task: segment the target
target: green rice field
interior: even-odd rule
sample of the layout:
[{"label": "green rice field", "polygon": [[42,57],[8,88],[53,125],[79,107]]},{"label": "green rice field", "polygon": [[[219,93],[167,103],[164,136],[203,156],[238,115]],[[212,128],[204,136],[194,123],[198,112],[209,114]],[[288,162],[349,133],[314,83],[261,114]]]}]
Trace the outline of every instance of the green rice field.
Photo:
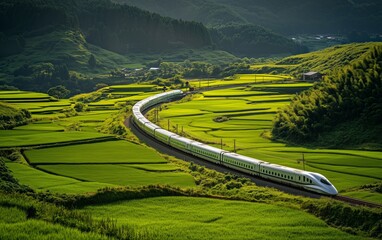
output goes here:
[{"label": "green rice field", "polygon": [[[110,135],[100,134],[102,133],[86,132],[73,131],[71,132],[43,132],[45,133],[36,132],[33,134],[26,134],[26,137],[22,134],[13,135],[13,133],[9,130],[2,130],[0,133],[0,148],[21,147],[36,146],[53,144],[72,143],[87,141],[98,141],[102,140],[113,139],[114,137]],[[23,131],[21,130],[15,130],[18,131]]]},{"label": "green rice field", "polygon": [[163,109],[160,113],[160,124],[167,129],[169,119],[172,131],[176,131],[176,124],[180,133],[183,127],[183,135],[197,139],[201,139],[210,144],[219,147],[222,139],[224,150],[234,151],[234,142],[238,153],[259,159],[299,169],[304,169],[301,160],[304,153],[305,169],[323,174],[334,184],[341,194],[376,202],[382,203],[382,194],[376,192],[354,191],[354,189],[363,185],[382,181],[382,153],[377,151],[329,149],[312,149],[296,146],[291,146],[269,140],[269,132],[272,126],[272,121],[277,109],[289,104],[292,94],[312,85],[305,83],[284,83],[270,84],[263,84],[249,85],[245,87],[239,87],[228,89],[207,91],[197,95],[191,101],[168,105],[168,109]]},{"label": "green rice field", "polygon": [[283,82],[291,79],[291,77],[287,75],[283,76],[284,75],[259,74],[236,74],[234,77],[222,79],[209,79],[205,80],[205,79],[190,80],[189,83],[191,87],[198,88],[212,87],[232,85],[238,85],[258,83],[271,82]]},{"label": "green rice field", "polygon": [[[27,185],[39,192],[74,194],[93,193],[102,188],[123,186],[136,187],[151,185],[169,185],[182,188],[192,188],[196,186],[194,177],[150,148],[124,140],[119,140],[113,135],[99,133],[98,129],[108,118],[119,111],[122,104],[140,100],[158,92],[156,85],[133,85],[108,86],[101,97],[86,103],[87,111],[67,115],[65,110],[74,106],[74,99],[56,100],[44,94],[17,91],[5,93],[0,92],[0,98],[18,107],[27,109],[31,112],[33,121],[27,125],[0,132],[0,148],[20,150],[21,158],[16,161],[7,160],[5,164],[20,183]],[[239,153],[298,168],[302,167],[297,161],[303,151],[307,160],[306,169],[323,173],[345,194],[379,202],[381,198],[379,194],[357,190],[356,186],[377,181],[381,177],[375,169],[381,169],[382,156],[376,152],[350,150],[308,149],[272,142],[266,138],[275,111],[289,102],[293,93],[311,85],[305,83],[287,84],[288,76],[257,75],[238,75],[231,79],[190,81],[191,86],[218,86],[234,84],[245,84],[241,87],[210,91],[194,96],[194,100],[177,104],[168,104],[168,109],[160,111],[160,123],[167,128],[167,119],[170,120],[171,130],[184,128],[184,135],[206,141],[210,144],[218,146],[223,138],[224,149],[233,150],[234,138]],[[100,204],[85,207],[82,211],[91,214],[97,219],[115,219],[117,225],[131,225],[138,232],[150,232],[155,239],[360,239],[329,226],[323,221],[299,209],[269,204],[187,197],[158,197],[138,200],[125,201],[104,205]],[[26,218],[26,212],[15,208],[0,206],[0,237],[6,239],[105,239],[100,235],[84,232],[39,220]],[[367,164],[355,175],[353,170]]]},{"label": "green rice field", "polygon": [[154,185],[158,184],[185,187],[191,187],[195,186],[193,178],[188,174],[178,171],[179,169],[174,165],[168,164],[167,161],[154,151],[146,147],[129,142],[120,140],[121,141],[110,141],[97,143],[73,145],[60,147],[48,148],[24,151],[25,156],[34,168],[26,166],[20,166],[16,163],[7,163],[21,183],[28,184],[35,188],[46,190],[61,191],[65,192],[67,187],[72,187],[74,192],[79,192],[94,191],[98,188],[109,186],[131,186]]},{"label": "green rice field", "polygon": [[116,219],[118,224],[129,224],[141,229],[150,229],[150,232],[156,232],[159,234],[153,239],[268,239],[359,239],[359,238],[330,227],[321,220],[309,214],[296,209],[268,204],[221,200],[201,198],[179,197],[158,197],[138,200],[124,201],[105,205],[91,206],[86,207],[83,211],[89,211],[96,217],[101,218],[110,217]]},{"label": "green rice field", "polygon": [[[155,85],[132,84],[107,87],[106,94],[111,94],[113,98],[99,99],[88,104],[88,110],[84,112],[79,112],[74,115],[67,116],[63,113],[64,109],[74,105],[73,100],[54,100],[47,95],[42,93],[15,91],[8,91],[0,92],[0,98],[20,108],[28,109],[31,113],[34,121],[26,125],[17,127],[12,130],[0,130],[0,148],[9,149],[14,147],[25,149],[23,153],[27,161],[24,165],[17,162],[10,162],[6,163],[15,176],[22,184],[26,184],[39,191],[47,191],[66,193],[77,193],[94,192],[103,187],[154,185],[158,184],[185,187],[191,187],[195,186],[194,180],[191,175],[182,172],[175,165],[169,164],[167,160],[151,149],[135,143],[120,140],[116,141],[115,136],[97,132],[97,128],[101,126],[106,119],[118,112],[117,102],[136,101],[154,94],[157,89]],[[45,148],[34,149],[41,146]],[[12,101],[17,98],[18,102]]]}]

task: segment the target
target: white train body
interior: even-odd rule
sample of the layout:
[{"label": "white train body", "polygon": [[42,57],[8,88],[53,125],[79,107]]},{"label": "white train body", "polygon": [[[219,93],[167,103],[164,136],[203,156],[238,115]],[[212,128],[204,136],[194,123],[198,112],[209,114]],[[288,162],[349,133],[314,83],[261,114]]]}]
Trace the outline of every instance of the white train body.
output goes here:
[{"label": "white train body", "polygon": [[161,128],[147,120],[141,112],[152,106],[182,96],[183,92],[180,90],[174,90],[152,96],[138,102],[133,106],[132,113],[134,123],[141,129],[149,135],[162,142],[175,148],[211,162],[225,166],[248,174],[257,176],[274,181],[327,195],[337,195],[338,193],[335,187],[321,174],[312,172],[304,171],[267,162],[216,148],[197,141],[191,140]]}]

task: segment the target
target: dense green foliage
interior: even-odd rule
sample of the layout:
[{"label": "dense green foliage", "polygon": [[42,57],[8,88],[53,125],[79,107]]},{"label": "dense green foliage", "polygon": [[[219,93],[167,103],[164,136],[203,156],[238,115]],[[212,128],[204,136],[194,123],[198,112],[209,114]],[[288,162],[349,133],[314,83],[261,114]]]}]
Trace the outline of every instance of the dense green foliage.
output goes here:
[{"label": "dense green foliage", "polygon": [[[347,122],[354,122],[354,128],[358,128],[359,135],[366,129],[371,129],[374,133],[372,138],[368,137],[365,141],[375,142],[380,144],[382,143],[380,121],[382,118],[382,47],[376,47],[367,55],[355,63],[343,70],[329,76],[321,83],[316,84],[313,88],[298,95],[294,98],[289,106],[283,109],[276,115],[272,132],[274,137],[296,142],[315,141],[324,132],[330,131],[340,124]],[[350,144],[353,143],[359,144],[365,142],[357,142],[357,139],[345,139],[345,143]],[[338,136],[339,140],[342,145],[344,142],[340,140],[343,136]]]},{"label": "dense green foliage", "polygon": [[[154,52],[160,54],[166,51],[173,51],[167,55],[179,57],[184,60],[187,56],[181,53],[172,52],[183,49],[199,49],[204,55],[204,51],[212,52],[210,35],[206,27],[200,23],[178,20],[141,10],[135,7],[118,5],[108,0],[72,0],[68,1],[50,0],[43,1],[37,0],[6,0],[0,2],[0,64],[3,70],[0,74],[0,85],[14,86],[20,89],[45,92],[50,88],[62,85],[71,91],[71,95],[94,90],[96,84],[115,82],[132,82],[123,75],[113,75],[114,69],[122,69],[129,63],[132,70],[143,65],[147,60],[147,54]],[[222,54],[232,58],[228,53]],[[128,57],[122,54],[129,53]]]},{"label": "dense green foliage", "polygon": [[55,0],[41,1],[32,1],[19,0],[15,1],[2,1],[1,8],[1,19],[0,32],[10,35],[21,34],[29,34],[46,33],[56,28],[78,28],[84,32],[89,42],[107,49],[118,52],[139,51],[158,50],[170,48],[187,46],[192,47],[200,47],[210,44],[210,38],[207,30],[202,24],[166,18],[132,7],[114,4],[107,0],[99,0],[95,1],[83,0],[59,1]]},{"label": "dense green foliage", "polygon": [[380,23],[382,18],[380,11],[382,2],[378,0],[370,0],[366,1],[360,0],[338,0],[334,1],[330,0],[314,1],[296,0],[287,2],[282,0],[254,1],[248,0],[168,0],[163,1],[149,0],[113,0],[116,2],[129,4],[167,16],[189,20],[198,20],[205,24],[215,26],[225,25],[231,23],[247,24],[248,23],[261,25],[274,31],[286,34],[301,33],[349,33],[353,31],[361,32],[378,33],[382,32]]},{"label": "dense green foliage", "polygon": [[[5,164],[5,161],[9,161],[8,159],[2,156],[0,156],[0,191],[8,193],[17,192],[24,193],[28,192],[32,192],[33,190],[27,186],[19,184],[18,180],[14,178],[13,174],[12,173],[7,167]],[[3,151],[0,155],[4,155]]]},{"label": "dense green foliage", "polygon": [[275,34],[261,27],[254,25],[227,25],[211,29],[211,36],[214,43],[218,48],[240,56],[253,56],[257,57],[281,54],[296,54],[304,52],[307,52],[307,48],[302,46],[295,42],[280,35]]},{"label": "dense green foliage", "polygon": [[380,239],[382,238],[382,213],[381,208],[373,211],[367,208],[355,207],[344,205],[337,202],[328,201],[326,202],[308,201],[301,206],[309,212],[323,219],[328,223],[335,226],[339,227],[343,230],[350,233],[354,234],[358,231],[368,232],[369,236]]},{"label": "dense green foliage", "polygon": [[0,103],[0,130],[9,129],[11,129],[17,126],[23,125],[27,124],[28,120],[32,117],[29,111],[24,109],[19,109],[12,106],[8,104],[1,102]]}]

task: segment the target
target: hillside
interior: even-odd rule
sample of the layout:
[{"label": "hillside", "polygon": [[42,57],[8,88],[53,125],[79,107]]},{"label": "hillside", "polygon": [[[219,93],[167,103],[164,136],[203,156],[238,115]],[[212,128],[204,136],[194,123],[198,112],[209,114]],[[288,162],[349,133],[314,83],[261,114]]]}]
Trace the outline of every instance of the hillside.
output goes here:
[{"label": "hillside", "polygon": [[250,66],[252,70],[257,73],[281,73],[290,74],[299,77],[301,73],[311,71],[317,71],[326,74],[328,74],[337,69],[340,69],[358,60],[366,55],[375,47],[382,46],[382,43],[354,43],[350,44],[339,45],[313,52],[290,56],[274,62],[265,64],[261,63]]},{"label": "hillside", "polygon": [[224,61],[231,61],[237,57],[225,52],[212,49],[210,36],[206,28],[200,23],[183,21],[160,16],[134,7],[117,5],[107,0],[72,0],[68,1],[48,0],[41,1],[37,0],[28,1],[24,0],[6,0],[0,2],[0,66],[2,70],[0,74],[0,89],[4,85],[16,86],[20,89],[45,92],[50,88],[59,85],[63,85],[70,90],[72,95],[81,92],[94,90],[96,83],[119,83],[126,80],[122,76],[116,77],[111,74],[115,69],[130,68],[139,68],[151,61],[162,59],[169,59],[179,61],[189,60]]},{"label": "hillside", "polygon": [[[26,90],[46,91],[50,88],[57,85],[64,85],[71,89],[74,93],[77,91],[87,91],[92,90],[94,86],[94,82],[86,81],[88,77],[107,72],[117,67],[128,63],[128,59],[121,55],[101,48],[86,42],[84,35],[80,31],[66,30],[55,31],[39,36],[33,36],[24,38],[26,43],[23,51],[19,53],[0,59],[0,65],[3,70],[0,76],[0,85],[11,85]],[[88,62],[91,55],[96,56],[97,66],[92,68]]]},{"label": "hillside", "polygon": [[256,57],[275,55],[288,55],[308,52],[307,48],[293,41],[259,26],[247,24],[248,25],[228,25],[212,28],[210,30],[212,41],[219,48],[239,56]]},{"label": "hillside", "polygon": [[279,111],[275,118],[272,133],[275,138],[281,139],[292,142],[303,143],[309,142],[321,146],[334,147],[373,148],[382,149],[382,126],[380,121],[382,118],[382,45],[376,45],[373,49],[365,54],[349,66],[345,67],[341,71],[333,72],[320,83],[296,96],[289,106]]},{"label": "hillside", "polygon": [[167,16],[188,20],[197,20],[209,26],[216,26],[225,25],[230,23],[247,24],[254,24],[262,26],[283,34],[312,33],[339,33],[346,34],[354,31],[358,32],[379,33],[382,31],[382,26],[379,24],[382,20],[382,15],[380,9],[382,9],[382,2],[377,0],[370,0],[366,1],[360,0],[333,0],[313,1],[295,0],[291,1],[273,0],[234,0],[163,0],[159,1],[153,0],[114,0],[115,2],[124,3],[135,6]]},{"label": "hillside", "polygon": [[212,39],[213,44],[215,44],[217,48],[239,56],[252,57],[260,57],[274,55],[286,55],[307,52],[308,49],[293,41],[266,28],[262,27],[255,22],[246,21],[240,14],[230,10],[228,7],[211,1],[179,1],[175,2],[170,0],[160,1],[145,1],[115,0],[115,2],[130,4],[150,11],[159,13],[165,16],[170,16],[175,18],[201,22],[210,27],[209,29]]},{"label": "hillside", "polygon": [[8,129],[12,129],[14,127],[22,125],[26,125],[28,121],[31,117],[30,113],[27,110],[23,109],[19,109],[6,103],[0,102],[0,130]]},{"label": "hillside", "polygon": [[201,23],[183,21],[164,17],[134,7],[118,5],[113,3],[108,0],[72,0],[68,1],[48,0],[44,1],[34,0],[30,1],[20,0],[6,0],[1,2],[0,9],[1,13],[0,22],[0,32],[2,32],[7,36],[20,35],[42,35],[58,29],[77,29],[83,32],[88,42],[109,50],[122,53],[138,51],[145,52],[155,50],[159,50],[186,47],[197,47],[207,46],[211,44],[209,35],[207,30]]}]

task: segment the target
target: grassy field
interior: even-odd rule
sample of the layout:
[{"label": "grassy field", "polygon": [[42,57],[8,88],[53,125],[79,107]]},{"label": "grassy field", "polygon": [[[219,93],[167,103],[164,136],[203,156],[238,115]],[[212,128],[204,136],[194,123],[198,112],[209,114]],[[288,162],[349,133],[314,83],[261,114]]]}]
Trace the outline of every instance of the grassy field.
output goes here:
[{"label": "grassy field", "polygon": [[374,192],[354,191],[354,189],[363,185],[377,182],[382,180],[382,153],[374,151],[351,150],[315,149],[287,145],[283,143],[274,142],[269,140],[269,132],[272,126],[272,121],[277,109],[288,104],[293,93],[310,86],[305,83],[280,83],[276,84],[260,84],[223,90],[208,91],[194,97],[192,101],[169,105],[167,109],[160,111],[161,125],[167,129],[167,121],[170,121],[172,131],[175,131],[177,124],[179,132],[183,126],[184,135],[207,142],[218,147],[222,138],[224,149],[234,151],[234,141],[236,141],[236,149],[238,153],[259,159],[296,168],[303,169],[302,162],[298,163],[303,154],[306,161],[306,170],[318,172],[328,177],[343,195],[348,195],[382,203],[382,194]]},{"label": "grassy field", "polygon": [[[76,193],[95,192],[98,188],[128,185],[132,186],[153,185],[159,184],[186,187],[191,187],[195,186],[194,180],[191,175],[179,171],[179,168],[171,164],[165,159],[154,151],[141,145],[122,140],[116,141],[114,136],[97,132],[102,123],[120,109],[119,102],[123,103],[127,101],[137,101],[155,93],[157,89],[155,85],[134,84],[130,85],[119,85],[107,87],[99,96],[92,93],[84,96],[94,98],[92,102],[88,103],[87,111],[66,115],[63,111],[74,105],[76,99],[53,101],[47,94],[17,91],[0,92],[4,99],[12,100],[10,96],[18,96],[20,101],[10,103],[18,107],[28,109],[31,113],[34,121],[26,125],[17,127],[12,130],[0,131],[0,148],[13,148],[18,147],[25,148],[24,155],[32,166],[13,162],[7,162],[7,166],[12,170],[14,175],[22,184],[26,184],[39,191],[49,190],[53,192],[68,193]],[[41,149],[34,149],[35,146],[45,146],[50,147]],[[36,101],[45,97],[47,101]]]},{"label": "grassy field", "polygon": [[278,76],[267,74],[238,74],[234,76],[229,78],[221,79],[203,79],[189,80],[190,87],[191,86],[195,88],[201,88],[212,87],[232,85],[239,85],[255,83],[272,82],[283,82],[289,80],[290,80],[290,76],[286,75],[276,75]]},{"label": "grassy field", "polygon": [[5,131],[0,131],[1,133],[5,133],[0,135],[0,148],[20,147],[33,146],[53,144],[68,143],[74,143],[78,142],[87,141],[104,140],[114,138],[113,136],[98,133],[74,131],[70,132],[51,132],[43,133],[35,132],[35,134],[28,134],[26,138],[23,134],[17,135],[13,135],[13,132],[9,132],[8,130],[3,130]]},{"label": "grassy field", "polygon": [[[62,190],[64,186],[55,187],[54,180],[60,181],[60,185],[76,184],[72,187],[78,187],[82,190],[90,189],[95,190],[91,187],[114,185],[142,186],[143,185],[167,184],[182,187],[189,187],[196,186],[193,179],[189,174],[178,172],[179,168],[172,164],[168,164],[166,160],[154,151],[144,146],[129,142],[120,140],[97,143],[74,145],[25,151],[25,155],[31,164],[36,168],[52,174],[42,173],[37,170],[26,167],[13,167],[15,175],[20,177],[21,182],[26,184],[30,183],[43,189],[51,189],[50,185],[55,191]],[[35,180],[30,177],[22,177],[26,168],[28,168],[29,173]],[[48,175],[48,181],[40,181],[38,178],[42,175]],[[49,182],[49,186],[45,186],[42,182]],[[68,179],[74,182],[65,183]]]},{"label": "grassy field", "polygon": [[138,144],[120,140],[121,141],[110,141],[98,143],[74,145],[62,147],[41,149],[25,151],[25,154],[32,164],[36,165],[41,164],[68,164],[101,163],[106,164],[121,163],[125,164],[130,163],[166,163],[167,161],[154,151]]},{"label": "grassy field", "polygon": [[55,224],[50,223],[40,220],[31,219],[27,219],[27,213],[15,207],[6,207],[0,206],[0,239],[32,239],[37,240],[44,239],[42,240],[55,239],[84,239],[82,240],[90,239],[107,239],[107,238],[97,234],[91,233],[84,233],[72,228],[65,227]]},{"label": "grassy field", "polygon": [[7,162],[6,164],[9,169],[13,172],[14,177],[18,179],[20,183],[28,185],[32,188],[38,191],[44,191],[48,190],[54,192],[73,194],[88,192],[96,192],[98,188],[109,187],[113,187],[118,185],[105,183],[85,181],[81,181],[73,178],[60,176],[55,174],[50,174],[45,172],[26,165],[12,162]]},{"label": "grassy field", "polygon": [[94,216],[99,218],[110,217],[116,219],[119,224],[132,224],[139,228],[145,228],[149,229],[153,232],[158,232],[156,239],[287,239],[360,239],[327,226],[324,222],[309,214],[296,209],[266,204],[198,198],[180,197],[159,197],[113,203],[113,204],[86,207],[84,211],[90,211]]}]

